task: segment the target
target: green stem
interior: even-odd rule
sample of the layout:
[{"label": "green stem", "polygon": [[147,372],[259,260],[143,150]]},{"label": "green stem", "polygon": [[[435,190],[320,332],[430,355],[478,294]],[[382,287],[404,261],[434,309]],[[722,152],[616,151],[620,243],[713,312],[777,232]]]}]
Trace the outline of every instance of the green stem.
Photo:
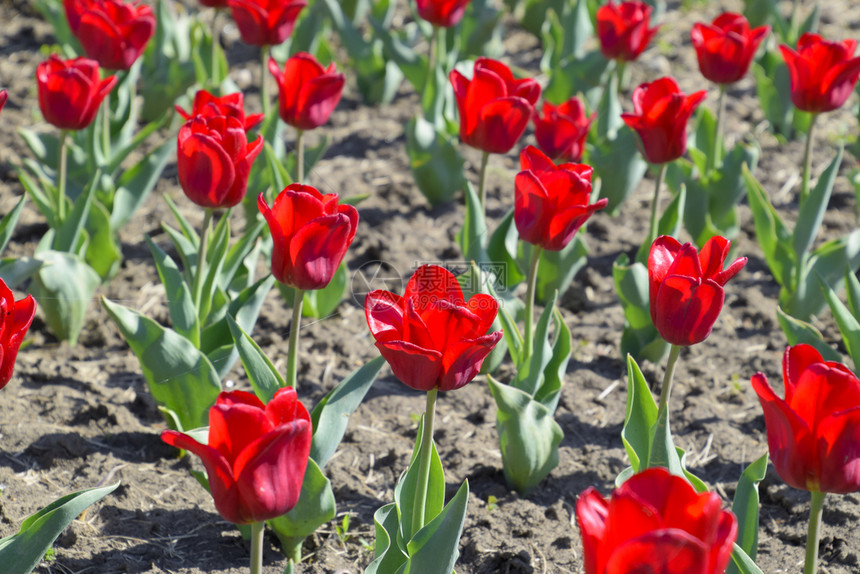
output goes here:
[{"label": "green stem", "polygon": [[269,89],[268,74],[268,63],[270,51],[270,46],[265,45],[261,47],[261,86],[262,108],[264,114],[264,118],[268,118],[271,108],[271,98]]},{"label": "green stem", "polygon": [[436,59],[436,53],[439,40],[439,35],[438,33],[439,27],[434,26],[430,39],[428,55],[428,60],[427,73],[424,88],[426,92],[433,84],[435,75]]},{"label": "green stem", "polygon": [[811,173],[812,151],[814,140],[814,130],[819,113],[813,113],[809,128],[805,147],[802,178],[802,184],[800,198],[800,205],[803,205],[809,194],[809,190]]},{"label": "green stem", "polygon": [[622,61],[617,61],[616,71],[617,79],[617,89],[619,92],[624,90],[624,74],[626,67],[626,63]]},{"label": "green stem", "polygon": [[265,522],[261,521],[251,523],[251,551],[250,574],[262,574],[263,570],[263,546]]},{"label": "green stem", "polygon": [[289,350],[287,368],[287,378],[286,382],[288,386],[297,389],[297,373],[298,355],[299,339],[304,291],[294,287],[294,296],[292,318],[290,329]]},{"label": "green stem", "polygon": [[193,290],[194,303],[198,313],[198,317],[201,321],[205,318],[202,315],[202,307],[201,303],[206,264],[206,251],[213,213],[213,209],[207,207],[204,211],[204,219],[198,248],[197,263],[194,277]]},{"label": "green stem", "polygon": [[660,194],[664,179],[667,167],[667,163],[660,164],[652,202],[650,219],[649,234],[647,241],[645,245],[650,246],[657,237],[658,227],[658,207]]},{"label": "green stem", "polygon": [[[219,34],[218,21],[221,11],[219,8],[215,8],[213,17],[211,34],[210,77],[213,87],[217,89],[220,83],[218,75],[217,54],[217,49],[219,42]],[[264,76],[267,69],[265,66],[263,72]]]},{"label": "green stem", "polygon": [[719,88],[720,89],[718,105],[717,121],[714,144],[714,150],[711,158],[709,158],[708,171],[710,172],[722,165],[722,157],[723,137],[725,116],[726,100],[726,86],[720,83]]},{"label": "green stem", "polygon": [[482,157],[479,175],[479,187],[478,194],[483,213],[486,214],[486,189],[487,167],[488,161],[490,156],[489,152],[482,152]]},{"label": "green stem", "polygon": [[661,389],[658,408],[658,421],[663,412],[667,410],[673,383],[674,374],[682,346],[676,345],[672,345]]},{"label": "green stem", "polygon": [[60,136],[59,153],[59,162],[57,180],[57,193],[56,218],[60,226],[65,220],[66,216],[65,212],[66,202],[67,160],[67,150],[68,130],[61,130]]},{"label": "green stem", "polygon": [[110,160],[111,143],[110,132],[110,93],[108,96],[104,98],[103,102],[101,106],[102,110],[102,145],[105,165],[109,164]]},{"label": "green stem", "polygon": [[525,337],[524,344],[525,356],[522,362],[526,363],[532,355],[534,343],[533,338],[534,304],[537,278],[541,252],[542,250],[540,246],[534,245],[532,249],[527,286],[525,318]]},{"label": "green stem", "polygon": [[297,157],[296,161],[297,167],[297,178],[296,183],[300,184],[304,182],[304,130],[298,129],[296,141]]},{"label": "green stem", "polygon": [[426,405],[424,417],[423,431],[419,453],[419,472],[414,501],[412,531],[413,537],[425,524],[425,510],[429,481],[430,466],[432,451],[436,399],[439,389],[435,387],[427,393]]},{"label": "green stem", "polygon": [[815,574],[817,569],[817,563],[819,547],[820,529],[824,500],[826,495],[825,492],[811,491],[811,502],[810,515],[808,523],[808,532],[804,570],[804,574]]},{"label": "green stem", "polygon": [[798,38],[798,22],[800,9],[800,0],[793,0],[792,7],[790,25],[790,43],[794,44]]}]

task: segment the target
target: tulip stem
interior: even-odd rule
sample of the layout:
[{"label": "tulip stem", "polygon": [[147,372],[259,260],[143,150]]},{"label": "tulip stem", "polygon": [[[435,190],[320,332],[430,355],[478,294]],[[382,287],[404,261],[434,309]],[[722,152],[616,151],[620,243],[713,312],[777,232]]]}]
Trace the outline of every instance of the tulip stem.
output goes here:
[{"label": "tulip stem", "polygon": [[424,85],[425,93],[432,86],[433,78],[435,77],[436,55],[437,45],[439,40],[438,33],[438,27],[434,25],[430,39],[428,55],[428,61],[427,74],[425,80],[425,87]]},{"label": "tulip stem", "polygon": [[802,206],[808,197],[810,184],[812,155],[812,151],[814,136],[814,130],[818,114],[813,112],[807,135],[804,157],[801,193],[799,202]]},{"label": "tulip stem", "polygon": [[270,46],[266,45],[261,47],[261,86],[262,108],[264,116],[264,119],[268,118],[271,108],[271,98],[269,90],[269,83],[267,80],[268,63],[270,51]]},{"label": "tulip stem", "polygon": [[416,487],[413,511],[412,536],[425,526],[425,511],[429,480],[430,466],[432,450],[436,400],[439,388],[433,387],[427,394],[422,437],[419,453],[418,481]]},{"label": "tulip stem", "polygon": [[667,162],[662,164],[660,164],[655,186],[651,209],[649,232],[649,235],[646,244],[648,247],[656,239],[658,231],[658,207],[660,194],[665,176],[667,166]]},{"label": "tulip stem", "polygon": [[819,549],[820,527],[823,510],[823,505],[826,494],[825,492],[811,491],[811,503],[805,559],[804,574],[815,574],[817,570],[817,562]]},{"label": "tulip stem", "polygon": [[524,355],[523,364],[526,364],[532,355],[534,343],[533,338],[534,303],[540,257],[542,249],[537,245],[533,245],[532,249],[528,279],[526,299],[524,349]]},{"label": "tulip stem", "polygon": [[486,189],[487,167],[490,154],[487,152],[482,152],[482,157],[479,175],[479,187],[478,194],[483,213],[486,214]]},{"label": "tulip stem", "polygon": [[726,103],[726,86],[723,84],[719,84],[719,93],[717,119],[713,153],[711,158],[709,158],[708,171],[710,172],[722,165],[722,158],[723,138]]},{"label": "tulip stem", "polygon": [[68,130],[61,130],[59,148],[59,162],[57,178],[57,196],[56,216],[58,223],[58,228],[65,220],[66,191],[67,171],[67,150]]},{"label": "tulip stem", "polygon": [[667,410],[673,383],[674,374],[682,346],[676,345],[672,345],[664,376],[659,400],[658,411],[658,421],[663,412]]},{"label": "tulip stem", "polygon": [[265,521],[260,521],[251,523],[251,551],[250,574],[262,574],[264,531],[265,525]]},{"label": "tulip stem", "polygon": [[203,322],[204,316],[202,306],[202,292],[204,280],[203,280],[206,270],[206,253],[208,240],[213,214],[213,209],[207,207],[204,211],[204,219],[198,247],[197,261],[193,283],[193,290],[194,302],[200,321]]},{"label": "tulip stem", "polygon": [[111,128],[110,115],[110,94],[105,98],[101,106],[102,116],[102,145],[105,165],[109,164],[110,156],[111,141],[110,132]]},{"label": "tulip stem", "polygon": [[294,287],[294,296],[292,318],[290,329],[289,352],[287,362],[287,378],[286,382],[288,386],[297,389],[297,375],[298,353],[300,328],[301,324],[302,310],[304,291]]},{"label": "tulip stem", "polygon": [[297,176],[296,183],[300,184],[304,183],[304,130],[298,129],[297,131],[296,146],[296,169]]}]

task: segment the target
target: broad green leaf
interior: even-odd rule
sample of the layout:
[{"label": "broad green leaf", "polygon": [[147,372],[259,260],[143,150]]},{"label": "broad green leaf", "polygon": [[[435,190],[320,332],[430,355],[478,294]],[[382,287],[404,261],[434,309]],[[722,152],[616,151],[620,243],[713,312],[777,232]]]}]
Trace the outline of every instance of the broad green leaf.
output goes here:
[{"label": "broad green leaf", "polygon": [[841,147],[836,156],[822,175],[806,200],[801,202],[796,223],[793,234],[793,244],[796,257],[800,259],[803,254],[810,250],[816,238],[829,202],[830,197],[843,154]]},{"label": "broad green leaf", "polygon": [[0,259],[0,277],[10,288],[14,289],[18,287],[36,271],[40,268],[43,262],[38,259],[26,257],[20,257],[16,258],[6,258]]},{"label": "broad green leaf", "polygon": [[[413,536],[412,523],[415,506],[416,491],[418,479],[421,442],[420,438],[415,443],[411,460],[408,469],[396,486],[394,493],[400,523],[399,536],[402,541],[409,541]],[[430,467],[425,508],[425,522],[432,520],[442,511],[444,504],[445,488],[444,471],[434,442],[431,441]],[[422,416],[422,421],[419,425],[417,437],[422,437],[424,420]]]},{"label": "broad green leaf", "polygon": [[668,345],[661,337],[652,323],[649,308],[649,289],[647,267],[641,263],[630,264],[626,254],[621,254],[613,265],[613,277],[616,289],[624,311],[625,321],[621,341],[621,350],[625,356],[630,355],[637,360],[647,359],[653,363],[658,363],[668,350]]},{"label": "broad green leaf", "polygon": [[[617,65],[610,69],[608,80],[598,106],[596,133],[601,140],[605,140],[611,143],[618,139],[619,131],[625,125],[621,118],[622,108],[619,99],[619,89],[618,70]],[[610,199],[610,209],[614,208]]]},{"label": "broad green leaf", "polygon": [[628,374],[628,388],[626,412],[621,434],[622,441],[631,463],[634,474],[647,468],[651,452],[651,429],[657,421],[657,407],[646,380],[634,358],[628,354],[627,358]]},{"label": "broad green leaf", "polygon": [[536,297],[538,301],[545,302],[557,291],[560,297],[565,293],[570,286],[575,276],[587,263],[588,248],[581,235],[577,234],[569,244],[559,251],[542,250],[536,289]]},{"label": "broad green leaf", "polygon": [[111,213],[111,227],[116,230],[124,226],[152,191],[159,180],[165,167],[175,153],[176,139],[168,138],[169,139],[144,157],[145,158],[123,173],[118,180]]},{"label": "broad green leaf", "polygon": [[558,296],[557,291],[539,317],[534,327],[533,339],[534,347],[531,351],[528,364],[517,364],[517,376],[511,384],[533,398],[543,382],[545,368],[552,358],[552,347],[549,341],[549,327]]},{"label": "broad green leaf", "polygon": [[762,570],[754,562],[743,550],[737,543],[734,543],[732,555],[731,554],[732,564],[736,566],[738,574],[763,574]]},{"label": "broad green leaf", "polygon": [[849,268],[852,272],[860,268],[860,229],[855,229],[849,235],[826,242],[812,253],[807,262],[804,275],[798,279],[796,290],[792,292],[782,289],[780,295],[780,303],[788,313],[804,320],[820,311],[825,305],[825,300],[821,298],[818,288],[820,280],[835,290],[841,289],[844,271]]},{"label": "broad green leaf", "polygon": [[453,570],[459,554],[458,547],[466,516],[469,494],[468,480],[465,480],[452,499],[437,516],[420,530],[407,544],[409,558],[407,562],[398,572],[405,574],[450,574]]},{"label": "broad green leaf", "polygon": [[74,253],[81,242],[85,229],[88,216],[98,180],[99,172],[96,172],[96,176],[83,194],[78,197],[74,204],[71,212],[67,214],[66,219],[58,230],[54,238],[53,249],[60,252]]},{"label": "broad green leaf", "polygon": [[747,168],[743,168],[743,175],[747,188],[747,194],[750,208],[753,214],[754,224],[756,235],[770,269],[777,282],[782,286],[788,288],[793,284],[796,271],[797,260],[792,249],[792,236],[771,204],[765,191]]},{"label": "broad green leaf", "polygon": [[544,369],[543,383],[534,395],[534,399],[544,405],[553,414],[556,409],[571,353],[571,334],[558,308],[554,306],[553,313],[553,319],[555,327],[555,339],[553,345],[551,359]]},{"label": "broad green leaf", "polygon": [[[268,403],[279,389],[288,386],[270,360],[256,343],[231,316],[227,315],[226,320],[233,338],[245,371],[257,397],[264,403]],[[313,428],[316,432],[316,423]]]},{"label": "broad green leaf", "polygon": [[406,147],[409,157],[410,165],[416,185],[431,205],[438,205],[451,201],[457,191],[464,188],[466,181],[463,175],[464,161],[451,139],[443,130],[437,130],[434,124],[420,117],[411,119],[406,126]]},{"label": "broad green leaf", "polygon": [[486,252],[484,247],[488,240],[488,228],[484,217],[484,213],[477,194],[471,184],[466,183],[466,213],[463,227],[457,235],[457,240],[461,248],[461,252],[467,261],[474,261],[480,264],[487,260]]},{"label": "broad green leaf", "polygon": [[199,346],[200,336],[200,327],[191,292],[188,285],[184,280],[181,272],[172,258],[153,242],[149,236],[144,237],[151,251],[161,281],[165,289],[168,307],[173,329],[180,335],[192,342],[195,346]]},{"label": "broad green leaf", "polygon": [[658,409],[657,419],[651,429],[649,435],[651,438],[651,444],[649,452],[648,467],[664,467],[668,469],[670,473],[679,476],[684,476],[685,474],[678,452],[674,444],[670,429],[669,416],[669,409],[665,408],[661,413]]},{"label": "broad green leaf", "polygon": [[26,201],[26,196],[22,196],[15,206],[15,207],[0,220],[0,255],[4,251],[15,230],[17,223]]},{"label": "broad green leaf", "polygon": [[609,199],[606,211],[614,215],[623,203],[638,186],[647,171],[647,163],[643,160],[637,147],[636,136],[630,129],[625,126],[619,130],[616,140],[609,143],[602,143],[594,148],[590,156],[591,161],[595,171],[595,176],[601,180],[601,196]]},{"label": "broad green leaf", "polygon": [[390,503],[378,509],[374,515],[375,533],[375,542],[374,559],[365,570],[363,574],[387,574],[395,572],[407,561],[408,557],[403,543],[399,539],[399,521],[396,503]]},{"label": "broad green leaf", "polygon": [[30,292],[36,299],[44,314],[51,332],[60,340],[75,344],[86,319],[86,311],[101,281],[97,273],[77,256],[70,253],[49,250],[40,252],[37,258],[43,263],[33,276]]},{"label": "broad green leaf", "polygon": [[[501,288],[511,289],[525,280],[525,276],[520,270],[517,263],[519,236],[513,218],[514,210],[510,209],[501,222],[497,226],[490,237],[487,247],[487,259],[494,265],[498,265],[503,273],[497,274]],[[545,268],[544,255],[549,252],[544,251],[541,255],[541,268]],[[538,279],[540,286],[540,271]],[[545,264],[552,266],[551,262]]]},{"label": "broad green leaf", "polygon": [[[768,454],[766,453],[761,457],[750,464],[743,472],[738,482],[732,505],[732,510],[738,521],[737,545],[746,553],[750,560],[754,561],[757,553],[758,543],[759,517],[759,497],[758,484],[765,478],[768,462]],[[733,560],[729,565],[726,571],[727,574],[741,574],[741,570]]]},{"label": "broad green leaf", "polygon": [[94,200],[90,206],[89,214],[86,220],[86,232],[89,238],[85,257],[86,261],[100,276],[106,282],[118,272],[122,257],[117,231],[111,228],[110,221],[110,215],[105,207],[98,200]]},{"label": "broad green leaf", "polygon": [[[860,365],[860,323],[857,318],[838,298],[835,291],[823,282],[821,282],[821,289],[833,315],[848,353],[851,357],[856,371]],[[836,359],[822,355],[827,360],[833,360],[837,362],[841,362],[841,358],[835,351]]]},{"label": "broad green leaf", "polygon": [[[811,345],[817,349],[826,360],[838,362],[842,360],[841,356],[823,340],[823,336],[817,328],[811,324],[800,320],[788,314],[778,306],[777,309],[777,315],[780,326],[790,346],[801,344],[806,344]],[[825,285],[823,289],[830,290]],[[833,314],[836,315],[835,309]]]}]

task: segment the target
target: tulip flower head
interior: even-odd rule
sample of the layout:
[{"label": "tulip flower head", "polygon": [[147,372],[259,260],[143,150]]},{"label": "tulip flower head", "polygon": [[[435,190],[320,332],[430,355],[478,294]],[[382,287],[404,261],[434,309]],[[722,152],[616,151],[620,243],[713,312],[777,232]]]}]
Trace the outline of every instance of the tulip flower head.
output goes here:
[{"label": "tulip flower head", "polygon": [[604,198],[590,205],[592,168],[582,164],[564,164],[557,166],[537,148],[528,145],[520,154],[521,171],[515,178],[515,197],[514,220],[521,239],[550,251],[559,251],[568,245],[578,230],[594,212],[605,207],[609,200]]},{"label": "tulip flower head", "polygon": [[825,361],[817,350],[809,345],[802,344],[788,348],[784,354],[783,367],[785,398],[777,397],[763,373],[753,375],[752,385],[759,398],[764,413],[770,457],[779,476],[791,487],[817,492],[846,493],[860,491],[860,380],[846,367],[840,363]]},{"label": "tulip flower head", "polygon": [[409,281],[402,297],[384,290],[371,291],[365,298],[365,312],[368,325],[376,341],[376,345],[398,379],[411,388],[425,392],[435,388],[441,391],[458,389],[471,381],[479,372],[484,360],[503,336],[501,331],[487,333],[498,312],[498,302],[488,295],[475,294],[466,302],[456,277],[444,268],[432,265],[424,265],[415,272]]},{"label": "tulip flower head", "polygon": [[600,42],[601,51],[607,58],[624,62],[635,60],[646,48],[656,33],[659,27],[649,28],[652,9],[646,2],[636,1],[628,1],[617,4],[611,0],[607,4],[600,7],[596,13],[597,27],[597,32]]},{"label": "tulip flower head", "polygon": [[709,239],[699,253],[691,243],[681,244],[671,236],[660,236],[652,244],[648,260],[650,313],[654,325],[663,339],[673,345],[688,346],[701,342],[708,337],[724,303],[724,285],[746,265],[747,257],[736,259],[728,268],[722,269],[730,248],[730,241],[718,235]]},{"label": "tulip flower head", "polygon": [[174,447],[187,450],[200,457],[206,469],[211,493],[217,510],[226,520],[238,524],[246,524],[268,520],[283,515],[294,507],[298,501],[309,456],[312,439],[312,425],[309,413],[297,398],[296,391],[289,386],[278,390],[266,406],[254,394],[243,391],[221,392],[209,413],[209,427],[208,444],[201,444],[189,435],[172,430],[162,431],[161,439]]},{"label": "tulip flower head", "polygon": [[857,42],[853,40],[845,40],[841,42],[826,41],[816,34],[804,33],[799,40],[796,51],[785,45],[779,46],[789,70],[791,85],[791,98],[796,108],[804,111],[816,113],[831,111],[839,108],[845,103],[860,78],[860,57],[854,57]]},{"label": "tulip flower head", "polygon": [[195,116],[211,117],[220,116],[234,117],[240,122],[246,132],[260,124],[264,118],[263,114],[253,114],[246,116],[244,109],[244,95],[240,92],[218,97],[205,90],[199,90],[195,95],[190,113],[177,105],[175,109],[186,121]]},{"label": "tulip flower head", "polygon": [[101,80],[98,62],[84,58],[64,60],[54,53],[50,58],[37,66],[36,72],[39,106],[46,121],[61,129],[81,130],[92,123],[102,102],[118,80],[113,75]]},{"label": "tulip flower head", "polygon": [[2,279],[0,279],[0,319],[0,390],[11,380],[19,348],[34,318],[36,309],[36,303],[32,295],[27,295],[23,300],[15,301],[13,293]]},{"label": "tulip flower head", "polygon": [[585,574],[649,572],[665,574],[722,574],[728,565],[737,535],[737,520],[731,512],[722,509],[720,497],[712,492],[698,493],[684,478],[671,475],[665,468],[650,468],[632,476],[614,491],[609,501],[603,498],[595,488],[591,487],[581,494],[576,503],[576,515],[582,537]]},{"label": "tulip flower head", "polygon": [[268,223],[273,240],[272,261],[272,272],[276,279],[286,285],[303,290],[321,289],[330,282],[354,238],[358,221],[358,211],[350,205],[339,205],[337,194],[323,194],[309,185],[291,184],[278,195],[270,209],[262,192],[258,198],[258,207]]},{"label": "tulip flower head", "polygon": [[751,29],[748,20],[743,15],[735,13],[722,13],[711,24],[695,23],[691,32],[691,42],[696,51],[700,71],[705,78],[717,84],[731,84],[738,81],[746,74],[759,46],[770,31],[770,26],[764,26]]},{"label": "tulip flower head", "polygon": [[473,77],[470,81],[458,71],[453,69],[449,77],[452,84],[460,116],[460,138],[465,144],[488,153],[508,153],[523,134],[534,111],[534,107],[540,95],[540,86],[532,79],[515,79],[509,68],[501,62],[487,58],[480,58],[475,62]]},{"label": "tulip flower head", "polygon": [[123,2],[119,0],[63,0],[70,29],[80,42],[87,56],[99,62],[102,67],[109,70],[128,70],[141,55],[155,30],[156,19],[151,7],[135,2]]},{"label": "tulip flower head", "polygon": [[8,92],[6,89],[2,89],[1,91],[0,89],[0,110],[1,112],[5,105],[8,100]]},{"label": "tulip flower head", "polygon": [[534,115],[535,135],[539,148],[551,159],[577,163],[581,160],[590,127],[597,114],[586,115],[584,104],[577,97],[573,97],[556,107],[548,102],[544,103],[541,113]]},{"label": "tulip flower head", "polygon": [[416,6],[418,14],[421,18],[429,22],[435,26],[447,28],[454,26],[461,20],[465,12],[467,6],[471,0],[416,0]]},{"label": "tulip flower head", "polygon": [[706,97],[706,91],[701,91],[688,95],[682,92],[673,78],[665,77],[650,83],[644,83],[635,89],[633,95],[634,114],[626,113],[621,116],[625,123],[639,135],[639,144],[640,150],[646,159],[653,164],[667,163],[680,157],[686,152],[687,122],[695,110]]},{"label": "tulip flower head", "polygon": [[282,72],[274,58],[269,59],[269,70],[276,79],[279,89],[279,115],[284,122],[300,130],[314,129],[326,123],[340,100],[345,81],[344,75],[336,72],[334,62],[325,69],[311,54],[300,52],[288,59]]},{"label": "tulip flower head", "polygon": [[282,44],[291,34],[301,10],[308,4],[305,0],[229,0],[228,4],[241,36],[243,42],[250,45],[261,46],[270,46]]},{"label": "tulip flower head", "polygon": [[198,205],[208,208],[225,208],[237,205],[244,197],[252,164],[263,147],[263,140],[261,135],[252,142],[248,143],[244,125],[235,117],[219,115],[209,116],[202,114],[191,118],[179,129],[177,151],[178,182],[189,199]]}]

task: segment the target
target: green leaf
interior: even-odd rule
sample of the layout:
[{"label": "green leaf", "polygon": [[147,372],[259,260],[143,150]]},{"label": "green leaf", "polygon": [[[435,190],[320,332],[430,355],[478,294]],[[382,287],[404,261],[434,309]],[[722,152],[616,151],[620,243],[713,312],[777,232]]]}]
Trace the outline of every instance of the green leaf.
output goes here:
[{"label": "green leaf", "polygon": [[173,329],[180,335],[192,342],[195,346],[199,346],[200,336],[200,327],[191,292],[188,285],[184,280],[181,272],[172,258],[153,242],[149,236],[144,237],[151,251],[161,281],[165,289],[168,307]]},{"label": "green leaf", "polygon": [[[817,349],[822,355],[825,360],[841,362],[842,358],[838,353],[823,340],[823,337],[819,330],[811,324],[800,320],[789,315],[778,306],[777,313],[779,323],[785,335],[789,345],[806,344],[811,345]],[[834,316],[836,316],[836,310],[834,309]],[[825,285],[823,288],[829,290]],[[857,329],[860,330],[860,324]]]},{"label": "green leaf", "polygon": [[226,320],[233,338],[244,368],[254,392],[262,402],[267,403],[272,399],[277,390],[287,385],[270,360],[256,343],[231,316],[227,315]]},{"label": "green leaf", "polygon": [[3,258],[0,262],[0,278],[7,283],[9,287],[14,289],[20,285],[36,271],[39,269],[43,262],[38,259],[25,257],[19,257],[17,258]]},{"label": "green leaf", "polygon": [[[606,86],[598,105],[596,133],[600,139],[611,143],[618,139],[619,132],[625,124],[621,118],[622,108],[619,99],[619,91],[617,67],[611,67]],[[610,209],[614,206],[610,205]]]},{"label": "green leaf", "polygon": [[208,425],[208,412],[221,390],[220,380],[216,371],[206,356],[187,339],[135,311],[102,298],[102,304],[140,362],[142,372],[155,399],[176,413],[184,430]]},{"label": "green leaf", "polygon": [[625,126],[619,130],[617,138],[612,142],[602,143],[594,148],[590,157],[596,176],[601,182],[601,196],[609,199],[606,211],[614,216],[623,203],[639,185],[647,170],[647,164],[642,158],[637,148],[636,135]]},{"label": "green leaf", "polygon": [[647,359],[653,363],[658,363],[668,350],[668,345],[661,337],[652,323],[649,308],[649,288],[647,267],[641,263],[630,264],[626,254],[621,254],[613,265],[613,277],[617,293],[624,312],[625,320],[621,341],[621,350],[624,355],[630,355],[637,360]]},{"label": "green leaf", "polygon": [[[413,537],[412,526],[419,470],[419,459],[422,440],[416,440],[411,460],[407,471],[395,487],[394,495],[400,521],[399,536],[402,541],[409,541]],[[431,441],[431,453],[429,475],[425,508],[425,521],[434,519],[442,510],[444,505],[445,487],[444,471],[434,442]],[[424,421],[420,423],[417,436],[422,437]]]},{"label": "green leaf", "polygon": [[578,233],[569,244],[559,251],[542,250],[538,273],[538,277],[536,289],[536,297],[538,301],[545,302],[557,291],[560,296],[564,294],[571,285],[574,277],[587,263],[588,248],[583,238]]},{"label": "green leaf", "polygon": [[0,560],[6,572],[26,574],[32,571],[42,559],[65,528],[90,506],[118,488],[120,482],[112,485],[85,490],[63,496],[24,520],[18,533],[0,540]]},{"label": "green leaf", "polygon": [[105,207],[97,199],[92,202],[86,222],[86,231],[89,237],[85,257],[87,262],[100,276],[105,282],[115,275],[118,270],[122,258],[122,254],[118,236],[110,224],[110,215]]},{"label": "green leaf", "polygon": [[[497,317],[500,320],[503,327],[503,336],[509,350],[513,363],[516,365],[520,364],[520,360],[523,352],[524,342],[515,319],[506,306],[500,305]],[[488,283],[487,286],[490,294],[495,300],[500,300],[493,286]]]},{"label": "green leaf", "polygon": [[375,380],[377,375],[386,362],[380,355],[353,372],[319,402],[310,413],[313,426],[313,440],[311,448],[311,457],[323,468],[334,454],[346,431],[350,416],[359,406]]},{"label": "green leaf", "polygon": [[419,531],[407,544],[407,549],[410,556],[405,566],[397,571],[405,574],[450,574],[453,570],[459,554],[458,548],[467,512],[469,493],[468,480],[465,480],[455,495],[439,514]]},{"label": "green leaf", "polygon": [[267,165],[269,168],[272,179],[272,185],[275,190],[282,190],[289,185],[293,181],[282,158],[277,155],[271,144],[268,141],[264,143],[264,151]]},{"label": "green leaf", "polygon": [[738,574],[763,574],[762,570],[758,568],[754,561],[749,557],[737,543],[734,542],[732,556],[732,564],[736,566]]},{"label": "green leaf", "polygon": [[793,243],[795,255],[799,259],[811,248],[815,240],[824,217],[843,154],[841,147],[836,156],[822,175],[806,200],[801,202],[796,223],[793,234]]},{"label": "green leaf", "polygon": [[457,235],[457,240],[461,248],[461,252],[467,261],[474,261],[479,264],[485,262],[487,258],[484,245],[488,239],[488,230],[480,200],[471,184],[466,183],[466,212],[463,227]]},{"label": "green leaf", "polygon": [[556,409],[571,353],[571,334],[558,308],[553,307],[553,318],[556,333],[551,355],[551,359],[544,369],[544,379],[542,384],[534,395],[534,399],[544,405],[553,414]]},{"label": "green leaf", "polygon": [[450,202],[457,191],[464,188],[466,181],[463,175],[464,161],[450,137],[442,130],[437,130],[434,124],[422,118],[418,117],[410,120],[406,127],[406,147],[414,180],[420,191],[432,206]]},{"label": "green leaf", "polygon": [[145,156],[142,160],[123,173],[118,180],[116,193],[114,197],[111,215],[111,227],[116,230],[124,226],[148,196],[159,180],[166,165],[175,152],[176,140],[171,137],[165,142]]},{"label": "green leaf", "polygon": [[[758,484],[765,478],[768,462],[768,454],[766,453],[761,457],[750,464],[743,472],[738,482],[732,505],[732,511],[737,518],[738,524],[737,544],[753,562],[757,554],[759,521],[759,499]],[[726,570],[727,574],[740,574],[741,572],[736,563],[732,561]]]},{"label": "green leaf", "polygon": [[804,275],[800,278],[794,292],[782,290],[780,294],[780,304],[784,306],[785,310],[796,317],[804,319],[819,312],[826,305],[818,290],[819,280],[834,289],[841,288],[844,273],[847,268],[853,272],[860,268],[860,229],[855,229],[849,235],[826,242],[814,251],[808,259]]},{"label": "green leaf", "polygon": [[[855,370],[860,366],[860,323],[857,318],[838,298],[834,290],[827,285],[822,280],[821,289],[828,304],[835,320],[844,344],[854,364]],[[823,356],[827,360],[833,360],[837,362],[841,362],[841,358],[837,353],[835,358]]]},{"label": "green leaf", "polygon": [[657,407],[647,383],[638,365],[633,357],[628,354],[627,358],[628,374],[628,388],[626,412],[621,434],[622,441],[631,463],[634,473],[638,473],[648,467],[651,453],[651,429],[657,422]]},{"label": "green leaf", "polygon": [[[498,224],[490,237],[487,247],[487,260],[503,269],[503,273],[499,274],[500,286],[510,290],[524,280],[525,276],[520,270],[517,263],[519,236],[513,218],[514,210],[510,209],[503,219]],[[540,293],[540,281],[543,269],[539,269],[541,272],[538,279],[538,293]],[[544,257],[547,251],[542,251],[541,267],[544,267]],[[551,283],[549,280],[545,280],[545,284]],[[551,268],[553,264],[547,263]],[[552,274],[552,270],[546,273]],[[547,292],[552,293],[553,289]]]},{"label": "green leaf", "polygon": [[95,188],[98,180],[99,172],[96,172],[96,176],[86,190],[77,199],[74,203],[72,211],[68,214],[66,219],[56,233],[53,244],[53,249],[57,251],[72,253],[76,253],[82,239],[86,225],[91,203],[95,192]]},{"label": "green leaf", "polygon": [[405,548],[402,548],[399,538],[399,522],[396,504],[390,503],[378,509],[374,514],[375,534],[375,540],[374,559],[365,570],[364,574],[387,574],[396,572],[408,559]]},{"label": "green leaf", "polygon": [[775,279],[781,286],[789,288],[793,285],[797,261],[792,248],[792,236],[771,204],[764,190],[746,166],[743,171],[743,175],[746,185],[749,205],[753,215],[756,236],[764,254],[767,263]]},{"label": "green leaf", "polygon": [[678,451],[675,447],[671,433],[669,421],[669,409],[665,408],[661,413],[658,409],[657,419],[651,429],[649,435],[651,438],[651,445],[649,453],[648,467],[664,467],[668,469],[670,473],[679,476],[685,476],[685,470],[682,465]]},{"label": "green leaf", "polygon": [[22,169],[19,173],[19,179],[27,195],[28,194],[39,211],[45,218],[50,228],[54,229],[58,227],[54,210],[53,204],[45,191],[37,181],[32,178]]},{"label": "green leaf", "polygon": [[534,349],[531,351],[528,364],[517,364],[517,375],[511,385],[533,397],[543,383],[544,369],[552,358],[552,348],[549,342],[549,327],[558,295],[556,292],[541,314],[535,326],[533,338]]},{"label": "green leaf", "polygon": [[26,196],[22,196],[15,207],[0,220],[0,255],[4,251],[15,230],[17,223],[26,201]]},{"label": "green leaf", "polygon": [[855,317],[860,317],[860,281],[849,267],[845,269],[845,284],[847,296],[847,303],[852,315]]},{"label": "green leaf", "polygon": [[[252,251],[262,231],[267,226],[263,221],[258,221],[246,228],[242,235],[229,249],[224,259],[224,263],[221,268],[219,277],[217,283],[227,289],[233,287],[238,273],[246,259]],[[248,278],[249,282],[253,283],[253,275]],[[247,288],[250,283],[242,285],[242,289]]]},{"label": "green leaf", "polygon": [[97,273],[75,254],[48,250],[39,253],[37,258],[42,264],[33,276],[30,292],[36,299],[44,314],[48,325],[54,335],[61,341],[67,341],[74,345],[85,322],[87,308],[101,281]]}]

